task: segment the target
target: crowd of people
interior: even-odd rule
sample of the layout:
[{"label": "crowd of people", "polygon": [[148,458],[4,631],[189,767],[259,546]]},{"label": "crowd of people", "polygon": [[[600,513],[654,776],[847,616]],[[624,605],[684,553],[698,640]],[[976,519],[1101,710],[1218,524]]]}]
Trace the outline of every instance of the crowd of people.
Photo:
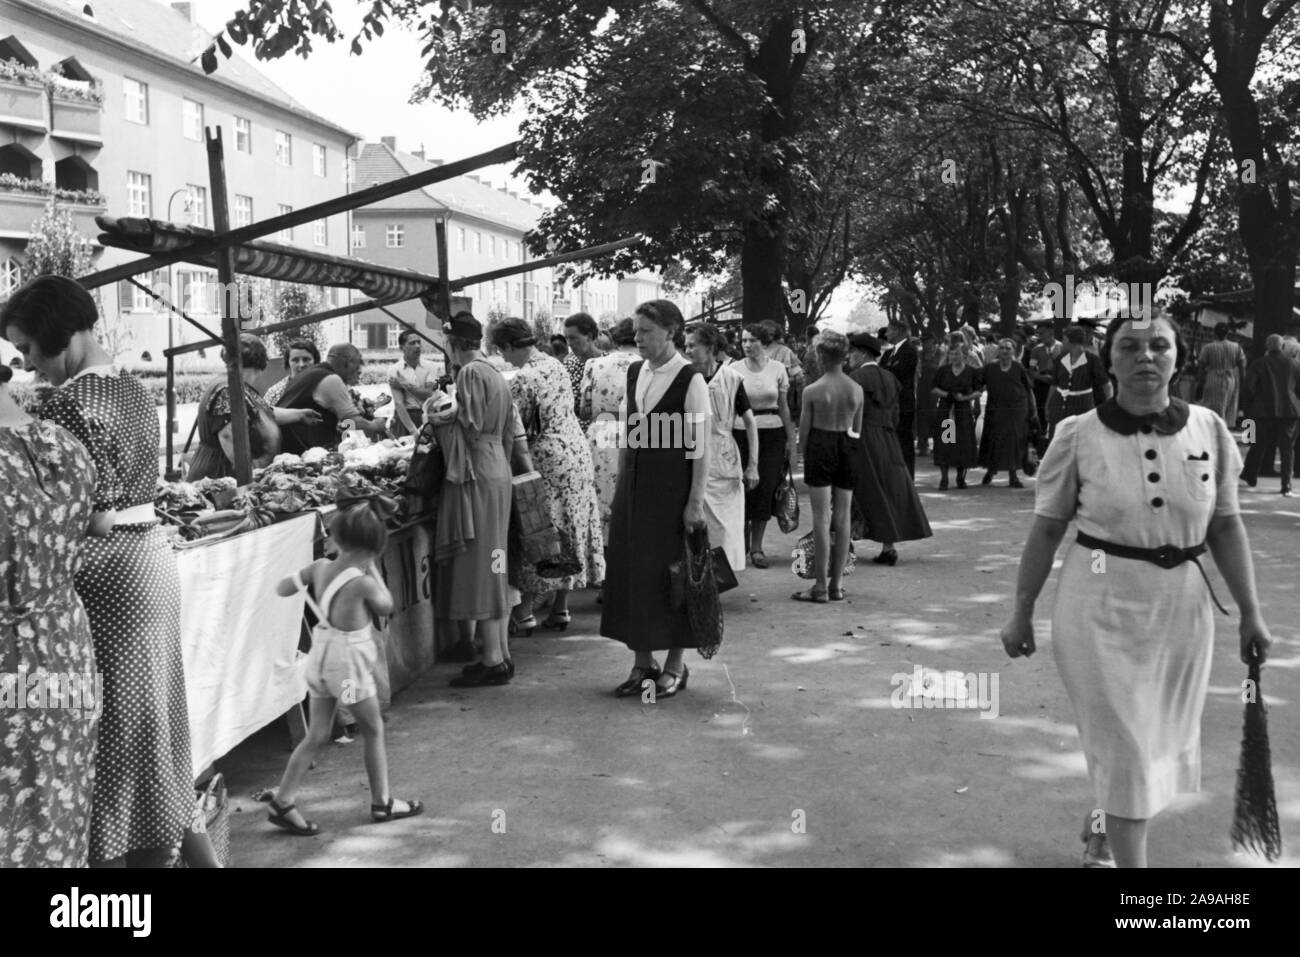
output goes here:
[{"label": "crowd of people", "polygon": [[[1220,403],[1237,403],[1259,430],[1242,477],[1252,485],[1273,445],[1280,449],[1283,488],[1288,491],[1300,414],[1300,366],[1285,339],[1270,336],[1265,356],[1244,368],[1221,337],[1201,352],[1206,377],[1193,406],[1173,391],[1193,357],[1171,320],[1112,322],[1098,348],[1082,327],[983,343],[969,329],[913,342],[906,322],[893,322],[879,335],[812,330],[796,351],[768,324],[747,325],[734,339],[707,322],[688,325],[674,303],[653,299],[604,334],[586,313],[568,317],[562,339],[539,342],[532,325],[514,317],[483,324],[465,311],[444,323],[453,401],[434,404],[450,380],[422,359],[418,336],[402,336],[402,357],[389,372],[393,419],[376,418],[355,393],[363,358],[352,344],[334,344],[323,359],[307,339],[289,343],[286,381],[266,398],[253,385],[269,361],[260,339],[240,338],[245,394],[235,403],[221,380],[200,400],[200,447],[189,476],[232,474],[232,416],[247,415],[254,459],[336,445],[349,427],[377,436],[430,429],[446,462],[433,546],[435,607],[458,629],[457,652],[470,660],[451,683],[468,688],[509,684],[515,674],[510,637],[569,626],[572,590],[600,587],[600,634],[625,645],[633,659],[614,695],[670,698],[688,689],[687,650],[700,646],[685,609],[664,601],[667,568],[682,557],[687,533],[703,529],[735,570],[770,567],[764,544],[778,485],[800,463],[812,508],[813,584],[792,598],[817,604],[844,600],[843,573],[851,540],[879,541],[881,565],[897,564],[897,545],[933,534],[914,481],[916,454],[932,454],[942,489],[982,465],[985,485],[1004,470],[1013,489],[1037,465],[1035,518],[1022,559],[1014,613],[1001,636],[1011,656],[1033,653],[1032,611],[1069,521],[1079,523],[1053,613],[1055,655],[1076,713],[1098,804],[1110,815],[1112,844],[1088,852],[1127,865],[1145,864],[1147,822],[1178,793],[1199,786],[1199,727],[1208,679],[1214,597],[1195,558],[1209,549],[1241,610],[1242,657],[1262,658],[1268,647],[1236,495],[1241,462]],[[0,569],[10,597],[0,614],[6,672],[32,669],[104,675],[102,712],[17,711],[4,717],[7,753],[19,756],[0,789],[6,864],[156,865],[180,853],[195,866],[214,866],[211,844],[195,823],[176,562],[153,513],[160,432],[152,398],[94,339],[95,302],[72,280],[41,276],[13,294],[0,312],[0,332],[55,389],[35,419],[8,396],[9,367],[0,368]],[[350,706],[363,732],[376,822],[420,814],[421,802],[391,797],[373,680],[375,645],[368,621],[393,605],[374,562],[383,547],[385,506],[364,501],[342,504],[330,530],[339,551],[280,584],[282,596],[306,589],[319,621],[310,661],[313,727],[290,761],[268,818],[295,835],[319,831],[295,808],[294,795],[340,704]],[[562,555],[548,570],[522,560],[510,519],[515,483],[534,474],[543,486]],[[629,442],[628,424],[648,414],[677,422],[674,442]],[[1089,573],[1096,548],[1126,564],[1123,576]],[[1107,481],[1134,469],[1146,484]]]}]

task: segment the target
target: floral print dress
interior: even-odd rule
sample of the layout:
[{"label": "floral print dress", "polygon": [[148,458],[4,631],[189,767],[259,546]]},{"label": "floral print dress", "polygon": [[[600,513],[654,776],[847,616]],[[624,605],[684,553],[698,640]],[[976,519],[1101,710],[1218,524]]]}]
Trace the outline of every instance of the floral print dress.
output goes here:
[{"label": "floral print dress", "polygon": [[591,423],[587,426],[587,436],[592,449],[594,476],[604,540],[608,544],[610,516],[617,482],[620,452],[618,445],[620,432],[619,411],[626,392],[627,368],[639,358],[635,352],[616,351],[591,359],[585,365],[580,390],[579,413],[581,420]]},{"label": "floral print dress", "polygon": [[605,573],[604,547],[595,487],[591,451],[574,410],[572,381],[559,360],[535,351],[510,382],[511,392],[527,433],[534,466],[541,475],[549,495],[552,520],[560,534],[564,549],[578,560],[583,569],[576,575],[561,579],[540,578],[529,566],[522,569],[520,589],[527,596],[538,596],[552,590],[580,588],[601,583]]},{"label": "floral print dress", "polygon": [[[11,428],[0,427],[0,584],[0,867],[82,867],[87,866],[100,699],[89,619],[73,586],[93,505],[96,471],[84,447],[63,429],[42,421]],[[39,673],[57,676],[57,680],[31,681]]]}]

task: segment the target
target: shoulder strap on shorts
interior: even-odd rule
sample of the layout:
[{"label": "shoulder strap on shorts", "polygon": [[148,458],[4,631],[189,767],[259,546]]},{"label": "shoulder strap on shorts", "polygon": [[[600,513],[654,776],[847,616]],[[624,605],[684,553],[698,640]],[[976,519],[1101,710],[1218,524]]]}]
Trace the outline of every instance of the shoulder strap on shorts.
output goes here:
[{"label": "shoulder strap on shorts", "polygon": [[366,574],[356,567],[349,567],[340,572],[326,588],[321,599],[321,605],[323,612],[319,613],[322,621],[329,623],[328,615],[334,598],[341,589],[350,582]]},{"label": "shoulder strap on shorts", "polygon": [[320,606],[313,598],[309,586],[303,581],[300,570],[294,572],[293,579],[298,590],[304,592],[306,601],[308,605],[316,616],[319,621],[323,622],[327,621],[325,615]]}]

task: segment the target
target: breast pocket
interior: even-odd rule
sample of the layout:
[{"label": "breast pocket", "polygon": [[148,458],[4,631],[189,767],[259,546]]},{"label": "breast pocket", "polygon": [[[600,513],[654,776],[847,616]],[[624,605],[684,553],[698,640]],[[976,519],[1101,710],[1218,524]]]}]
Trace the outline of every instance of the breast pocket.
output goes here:
[{"label": "breast pocket", "polygon": [[1190,497],[1197,501],[1209,501],[1216,495],[1215,464],[1212,460],[1206,460],[1191,460],[1184,462],[1184,478]]}]

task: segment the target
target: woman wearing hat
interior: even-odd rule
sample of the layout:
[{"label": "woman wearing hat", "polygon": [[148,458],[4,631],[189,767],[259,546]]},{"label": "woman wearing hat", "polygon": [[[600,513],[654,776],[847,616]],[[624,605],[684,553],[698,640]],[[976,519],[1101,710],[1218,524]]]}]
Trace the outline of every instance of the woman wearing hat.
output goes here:
[{"label": "woman wearing hat", "polygon": [[932,433],[934,444],[933,461],[941,470],[940,490],[948,490],[949,468],[956,468],[956,484],[959,489],[966,489],[966,470],[978,464],[978,450],[975,434],[975,412],[972,404],[980,395],[979,371],[969,360],[969,347],[964,336],[954,333],[949,338],[948,365],[938,370],[934,378],[931,393],[936,403]]},{"label": "woman wearing hat", "polygon": [[864,527],[861,536],[882,543],[882,552],[872,561],[893,566],[897,561],[896,542],[930,538],[932,532],[901,450],[895,426],[899,413],[899,382],[893,375],[877,363],[887,343],[867,333],[859,333],[848,338],[850,376],[864,391],[864,404],[859,464],[856,473],[857,484],[854,494],[854,511],[862,516]]},{"label": "woman wearing hat", "polygon": [[1066,350],[1056,360],[1054,366],[1055,381],[1047,402],[1049,425],[1052,436],[1061,421],[1069,416],[1080,415],[1091,410],[1109,397],[1111,388],[1099,356],[1086,350],[1089,335],[1082,326],[1073,326],[1066,330]]},{"label": "woman wearing hat", "polygon": [[520,586],[524,598],[513,619],[516,630],[527,631],[536,626],[533,608],[549,590],[555,593],[549,616],[540,627],[565,631],[572,618],[567,606],[569,590],[600,584],[605,576],[604,548],[590,447],[575,412],[572,382],[562,362],[538,352],[532,328],[521,318],[506,318],[493,329],[493,342],[506,360],[519,371],[510,382],[510,388],[526,430],[532,459],[546,486],[553,522],[560,535],[567,556],[576,559],[579,567],[575,574],[559,579],[541,578],[532,567],[523,567]]}]

